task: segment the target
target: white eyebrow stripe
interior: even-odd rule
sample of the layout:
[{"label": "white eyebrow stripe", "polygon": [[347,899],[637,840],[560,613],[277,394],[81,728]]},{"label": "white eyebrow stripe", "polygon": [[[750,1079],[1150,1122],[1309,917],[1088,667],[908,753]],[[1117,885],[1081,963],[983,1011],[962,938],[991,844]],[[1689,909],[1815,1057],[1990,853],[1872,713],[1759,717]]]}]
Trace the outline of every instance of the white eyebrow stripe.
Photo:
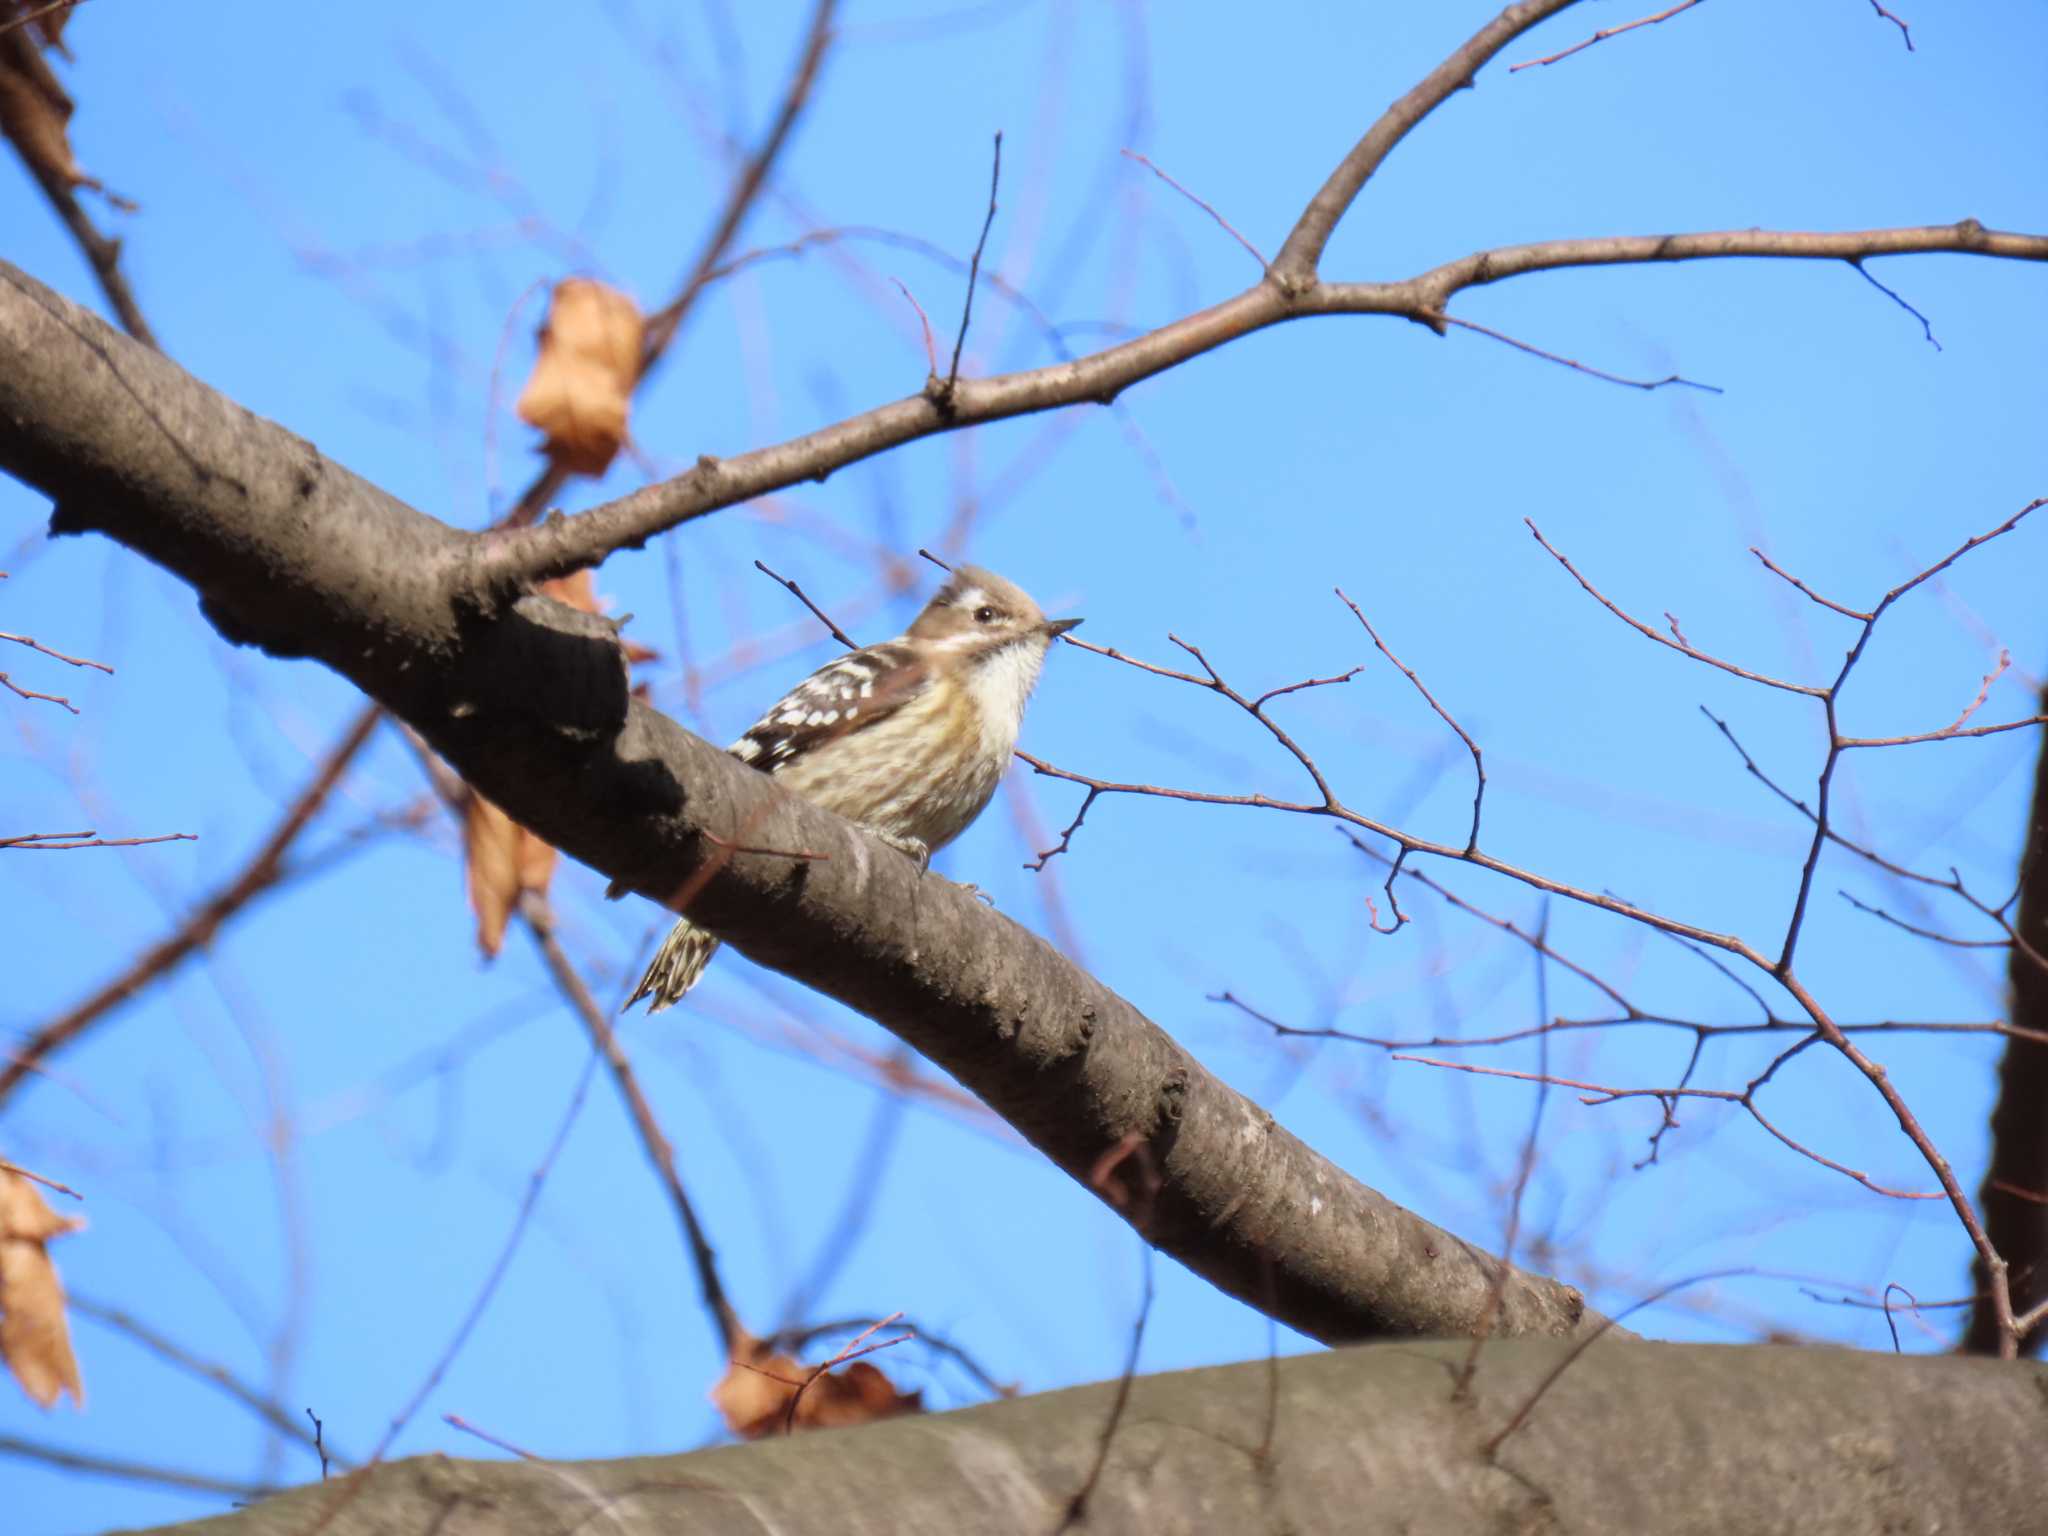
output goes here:
[{"label": "white eyebrow stripe", "polygon": [[986,602],[987,594],[978,586],[970,586],[962,590],[957,600],[957,606],[970,611]]}]

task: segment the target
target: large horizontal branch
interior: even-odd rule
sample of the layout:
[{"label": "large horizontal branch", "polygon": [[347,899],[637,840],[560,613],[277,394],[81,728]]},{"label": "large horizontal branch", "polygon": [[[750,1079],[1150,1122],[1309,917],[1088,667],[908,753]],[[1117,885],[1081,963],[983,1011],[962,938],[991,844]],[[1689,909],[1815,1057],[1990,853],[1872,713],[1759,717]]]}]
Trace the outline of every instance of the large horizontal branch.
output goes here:
[{"label": "large horizontal branch", "polygon": [[1506,1531],[1679,1536],[1794,1530],[1813,1536],[1858,1536],[1877,1531],[2023,1532],[2041,1529],[2041,1423],[2048,1370],[2035,1365],[1821,1350],[1600,1343],[1564,1367],[1569,1346],[1531,1341],[1488,1345],[1466,1398],[1453,1394],[1464,1350],[1447,1344],[1377,1346],[1141,1378],[1134,1383],[1081,1519],[1066,1523],[1115,1409],[1111,1382],[946,1413],[678,1455],[597,1462],[471,1461],[428,1455],[297,1490],[212,1520],[176,1528],[179,1536],[380,1536],[487,1528],[500,1536],[552,1536],[563,1531],[776,1532],[783,1536],[840,1536],[851,1509],[900,1536],[1037,1535],[1070,1528],[1095,1536],[1172,1531],[1283,1531],[1302,1536],[1397,1530],[1423,1536]]},{"label": "large horizontal branch", "polygon": [[832,473],[910,441],[983,423],[1079,404],[1108,404],[1130,386],[1269,326],[1316,316],[1382,314],[1445,329],[1445,307],[1459,291],[1535,272],[1573,268],[1745,258],[1843,261],[1917,253],[1951,253],[2048,262],[2048,235],[1995,231],[1970,218],[1957,224],[1839,232],[1744,230],[1554,240],[1478,251],[1398,282],[1287,282],[1271,277],[1220,303],[1114,347],[1044,367],[985,378],[931,379],[923,393],[892,402],[796,438],[725,459],[704,457],[693,470],[571,517],[553,516],[537,527],[486,535],[463,550],[469,580],[480,593],[511,592],[525,582],[568,574],[698,517]]},{"label": "large horizontal branch", "polygon": [[[1352,1179],[1203,1069],[1154,1023],[1027,931],[734,759],[633,698],[617,636],[605,620],[531,594],[478,606],[458,579],[466,536],[402,504],[13,268],[0,264],[0,466],[53,498],[53,533],[104,532],[193,584],[207,616],[229,638],[326,663],[416,728],[469,782],[540,836],[634,890],[671,902],[687,889],[689,914],[746,954],[860,1010],[953,1074],[1069,1174],[1141,1224],[1144,1237],[1220,1287],[1307,1334],[1326,1340],[1475,1332],[1500,1281],[1500,1332],[1567,1335],[1590,1322],[1575,1289],[1508,1268]],[[733,844],[803,853],[803,859],[728,851]]]}]

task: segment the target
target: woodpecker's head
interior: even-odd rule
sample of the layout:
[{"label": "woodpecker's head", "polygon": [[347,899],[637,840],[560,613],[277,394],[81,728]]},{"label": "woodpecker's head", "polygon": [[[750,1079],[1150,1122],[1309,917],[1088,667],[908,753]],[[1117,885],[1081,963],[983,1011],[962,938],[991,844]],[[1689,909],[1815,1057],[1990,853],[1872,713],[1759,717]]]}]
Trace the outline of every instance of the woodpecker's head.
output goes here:
[{"label": "woodpecker's head", "polygon": [[983,659],[1013,647],[1021,647],[1041,656],[1052,640],[1083,622],[1079,619],[1047,620],[1029,594],[1003,578],[979,567],[959,566],[923,610],[908,632],[910,637]]},{"label": "woodpecker's head", "polygon": [[1047,620],[1029,595],[1000,576],[975,566],[956,567],[944,587],[933,597],[908,631],[907,639],[926,648],[940,668],[956,677],[969,691],[981,713],[983,734],[1006,758],[1051,641],[1083,622],[1078,618]]}]

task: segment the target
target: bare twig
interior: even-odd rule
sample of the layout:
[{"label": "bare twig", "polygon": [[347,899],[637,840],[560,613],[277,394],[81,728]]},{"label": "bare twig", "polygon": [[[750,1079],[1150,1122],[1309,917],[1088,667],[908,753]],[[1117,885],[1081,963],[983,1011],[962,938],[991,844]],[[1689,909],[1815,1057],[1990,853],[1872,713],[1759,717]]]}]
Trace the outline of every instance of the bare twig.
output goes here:
[{"label": "bare twig", "polygon": [[1155,1295],[1153,1248],[1141,1245],[1142,1291],[1137,1315],[1133,1323],[1123,1368],[1087,1474],[1068,1502],[1055,1536],[1087,1523],[1089,1502],[1103,1475],[1114,1439],[1126,1412]]},{"label": "bare twig", "polygon": [[[1500,1255],[1500,1279],[1492,1286],[1478,1326],[1453,1388],[1453,1400],[1466,1400],[1483,1345],[1491,1335],[1504,1292],[1502,1282],[1512,1263],[1519,1238],[1524,1198],[1535,1167],[1543,1119],[1549,1096],[1549,1082],[1539,1082],[1529,1125],[1520,1153]],[[1536,1015],[1539,1026],[1550,1017],[1545,951],[1549,924],[1549,907],[1546,900],[1534,935]],[[1538,1073],[1547,1076],[1549,1065],[1549,1034],[1538,1034]]]},{"label": "bare twig", "polygon": [[753,561],[755,568],[784,587],[802,603],[827,629],[833,637],[850,650],[859,649],[858,644],[849,636],[816,604],[808,597],[796,582],[779,574],[768,567],[760,560]]},{"label": "bare twig", "polygon": [[1738,1268],[1701,1274],[1677,1281],[1654,1292],[1610,1319],[1605,1319],[1576,1343],[1544,1377],[1535,1390],[1516,1410],[1503,1427],[1484,1444],[1483,1451],[1489,1459],[1496,1457],[1501,1445],[1524,1425],[1540,1400],[1585,1351],[1609,1330],[1644,1308],[1656,1304],[1681,1289],[1710,1281],[1748,1275],[1754,1271]]},{"label": "bare twig", "polygon": [[1746,680],[1770,687],[1819,699],[1826,697],[1828,690],[1767,676],[1724,660],[1680,640],[1667,636],[1623,609],[1590,582],[1563,553],[1550,544],[1530,518],[1523,520],[1537,541],[1599,604],[1640,634],[1660,645]]},{"label": "bare twig", "polygon": [[235,1400],[280,1435],[316,1451],[321,1457],[323,1476],[330,1461],[347,1468],[349,1460],[326,1448],[317,1428],[312,1434],[276,1401],[240,1379],[225,1365],[196,1355],[126,1311],[72,1292],[67,1296],[70,1310],[120,1333],[174,1367],[213,1386]]},{"label": "bare twig", "polygon": [[1880,18],[1891,22],[1900,30],[1905,47],[1909,51],[1916,51],[1911,35],[1909,24],[1876,0],[1868,0],[1875,14]]},{"label": "bare twig", "polygon": [[724,1288],[717,1269],[716,1256],[679,1176],[673,1145],[662,1128],[604,1011],[599,1007],[555,936],[552,914],[543,895],[530,891],[522,894],[519,912],[535,938],[552,977],[589,1033],[595,1050],[604,1058],[632,1118],[647,1155],[661,1181],[680,1224],[695,1268],[703,1301],[713,1321],[721,1353],[730,1357],[747,1334]]},{"label": "bare twig", "polygon": [[1002,132],[996,131],[993,142],[993,158],[988,205],[984,222],[971,259],[961,321],[956,337],[948,372],[939,392],[942,397],[950,399],[957,384],[960,360],[971,320],[974,293],[982,259],[998,208],[997,196],[1000,183]]},{"label": "bare twig", "polygon": [[77,1200],[83,1201],[83,1195],[67,1184],[24,1167],[4,1157],[0,1157],[0,1174],[11,1174],[39,1184]]},{"label": "bare twig", "polygon": [[1821,595],[1802,580],[1783,569],[1758,547],[1750,545],[1749,552],[1772,573],[1776,575],[1817,604],[1843,616],[1861,621],[1867,621],[1872,617],[1868,612],[1850,608]]},{"label": "bare twig", "polygon": [[928,378],[937,378],[934,336],[928,314],[906,284],[892,276],[890,280],[896,286],[916,313],[921,326],[928,367]]},{"label": "bare twig", "polygon": [[1546,56],[1529,59],[1511,66],[1509,72],[1513,73],[1536,67],[1549,66],[1574,56],[1608,39],[1636,29],[1661,23],[1695,7],[1702,0],[1680,0],[1680,2],[1660,12],[1609,28],[1604,28],[1575,44]]},{"label": "bare twig", "polygon": [[76,667],[94,669],[112,676],[115,671],[112,667],[98,661],[69,655],[51,648],[29,636],[0,631],[0,640],[20,644],[40,654]]},{"label": "bare twig", "polygon": [[1127,147],[1119,153],[1152,171],[1155,176],[1202,210],[1258,262],[1263,272],[1270,268],[1270,264],[1262,252],[1243,235],[1208,202],[1195,194],[1141,153]]},{"label": "bare twig", "polygon": [[313,1444],[320,1461],[322,1482],[326,1482],[329,1476],[333,1459],[326,1445],[324,1437],[324,1423],[309,1406],[304,1410],[306,1418],[313,1424]]},{"label": "bare twig", "polygon": [[866,1342],[875,1332],[899,1322],[904,1314],[897,1312],[877,1321],[857,1335],[828,1359],[808,1372],[789,1399],[784,1412],[784,1435],[794,1432],[799,1405],[804,1394],[815,1381],[837,1367],[887,1348],[898,1346],[914,1339],[914,1331],[907,1330],[896,1337],[871,1343]]},{"label": "bare twig", "polygon": [[17,1436],[0,1434],[0,1456],[12,1456],[99,1477],[209,1496],[253,1501],[281,1491],[278,1485],[264,1482],[247,1482],[150,1463],[99,1456],[41,1444]]},{"label": "bare twig", "polygon": [[58,12],[68,10],[80,4],[84,0],[48,0],[48,2],[13,18],[0,22],[0,36],[39,21]]},{"label": "bare twig", "polygon": [[1873,275],[1862,261],[1850,263],[1858,274],[1921,324],[1926,341],[1938,352],[1944,350],[1933,332],[1929,318],[1898,293]]},{"label": "bare twig", "polygon": [[55,703],[76,716],[81,712],[68,698],[31,689],[17,683],[6,673],[0,671],[0,684],[24,700]]},{"label": "bare twig", "polygon": [[1616,374],[1539,347],[1496,329],[1439,311],[1429,311],[1417,317],[1438,330],[1445,326],[1453,326],[1482,335],[1530,355],[1602,381],[1647,392],[1673,386],[1687,387],[1714,394],[1725,393],[1720,387],[1699,382],[1674,374],[1652,380],[1636,379]]},{"label": "bare twig", "polygon": [[[1456,734],[1471,756],[1475,771],[1475,788],[1470,829],[1466,846],[1468,852],[1477,851],[1486,778],[1481,750],[1471,736],[1433,695],[1416,673],[1391,651],[1358,606],[1340,587],[1335,592],[1357,618],[1381,653],[1407,678],[1433,710]],[[1389,886],[1391,896],[1391,874]]]},{"label": "bare twig", "polygon": [[372,704],[360,712],[248,864],[235,877],[190,913],[173,933],[135,958],[120,974],[29,1037],[13,1057],[0,1066],[0,1103],[9,1095],[42,1059],[70,1044],[100,1018],[173,969],[211,941],[221,926],[255,897],[275,886],[284,871],[284,856],[313,819],[372,736],[383,711]]},{"label": "bare twig", "polygon": [[59,851],[87,848],[143,846],[173,841],[198,840],[197,834],[177,833],[128,838],[101,839],[90,830],[78,832],[31,833],[0,837],[0,849]]}]

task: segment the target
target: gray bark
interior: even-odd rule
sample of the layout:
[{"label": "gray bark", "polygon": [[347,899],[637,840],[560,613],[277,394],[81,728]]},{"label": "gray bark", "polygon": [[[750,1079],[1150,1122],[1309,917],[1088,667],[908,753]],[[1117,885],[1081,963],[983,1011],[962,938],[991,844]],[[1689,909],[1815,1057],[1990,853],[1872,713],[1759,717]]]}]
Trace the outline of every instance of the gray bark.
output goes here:
[{"label": "gray bark", "polygon": [[[1563,1335],[1596,1324],[1575,1288],[1508,1268],[1352,1179],[1207,1072],[1150,1020],[1017,924],[747,768],[633,698],[615,630],[603,619],[477,579],[501,535],[468,535],[409,508],[17,270],[0,263],[0,466],[52,497],[52,533],[103,532],[187,580],[224,637],[329,665],[412,725],[479,790],[536,833],[620,883],[680,909],[744,953],[862,1011],[953,1074],[1059,1166],[1139,1225],[1147,1240],[1231,1294],[1322,1341],[1475,1333],[1484,1327],[1496,1278],[1503,1284],[1494,1332]],[[823,855],[819,860],[721,852],[713,840]],[[1129,1154],[1113,1181],[1091,1177],[1105,1152]]]},{"label": "gray bark", "polygon": [[[1987,1235],[2009,1267],[2012,1312],[2022,1316],[2048,1303],[2048,1044],[2015,1035],[2006,1039],[1990,1123],[1990,1152],[1978,1199]],[[2020,863],[2019,901],[2008,968],[2011,1025],[2032,1031],[2048,1031],[2048,738],[2043,739]],[[2000,1321],[1988,1294],[1989,1276],[1980,1255],[1972,1269],[1978,1298],[1963,1332],[1962,1349],[1996,1354],[2003,1340]],[[2021,1349],[2039,1353],[2048,1341],[2048,1327],[2037,1327],[2019,1341]],[[2039,707],[2048,714],[2048,694]]]},{"label": "gray bark", "polygon": [[[1534,1396],[1570,1347],[1550,1340],[1488,1344],[1467,1400],[1452,1400],[1465,1345],[1391,1344],[1138,1379],[1078,1530],[1090,1533],[1435,1533],[1524,1532],[1680,1536],[1795,1531],[1811,1536],[1962,1532],[1988,1536],[2048,1532],[2048,1366],[1950,1357],[1900,1357],[1789,1348],[1598,1343],[1569,1366],[1495,1452],[1486,1446]],[[168,1536],[432,1536],[775,1532],[779,1535],[1054,1533],[1097,1457],[1115,1390],[1107,1383],[945,1414],[668,1457],[568,1464],[418,1458],[290,1492],[232,1515],[175,1527]]]}]

